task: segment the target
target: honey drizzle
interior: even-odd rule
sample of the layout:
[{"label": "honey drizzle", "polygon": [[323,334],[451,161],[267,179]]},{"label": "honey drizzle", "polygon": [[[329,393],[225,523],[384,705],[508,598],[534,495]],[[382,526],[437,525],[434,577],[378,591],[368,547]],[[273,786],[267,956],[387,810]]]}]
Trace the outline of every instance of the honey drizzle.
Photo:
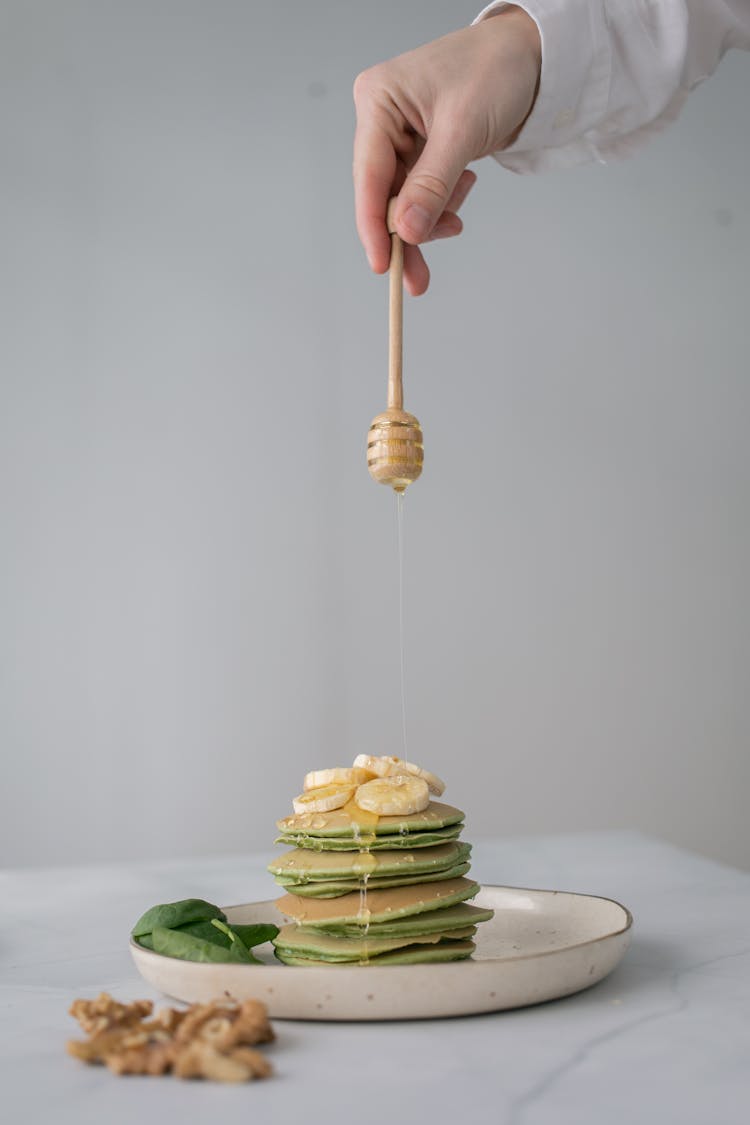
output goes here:
[{"label": "honey drizzle", "polygon": [[403,759],[408,761],[407,739],[405,672],[404,614],[404,492],[396,492],[397,506],[397,535],[398,557],[399,593],[399,625],[400,659],[401,711],[403,751]]},{"label": "honey drizzle", "polygon": [[371,873],[368,871],[364,873],[360,893],[360,913],[364,913],[365,921],[363,934],[364,938],[362,953],[360,960],[360,964],[369,964],[369,955],[367,943],[367,936],[369,932],[370,920],[370,912],[367,908],[367,884]]},{"label": "honey drizzle", "polygon": [[[378,814],[361,809],[352,798],[341,811],[348,815],[352,825],[353,838],[358,847],[359,859],[354,869],[360,879],[359,892],[359,905],[357,917],[357,924],[362,927],[362,934],[365,939],[369,931],[370,919],[370,912],[367,906],[367,885],[371,874],[377,865],[377,859],[371,855],[370,848],[375,839],[375,829],[379,820]],[[365,941],[360,964],[367,964],[369,960]]]}]

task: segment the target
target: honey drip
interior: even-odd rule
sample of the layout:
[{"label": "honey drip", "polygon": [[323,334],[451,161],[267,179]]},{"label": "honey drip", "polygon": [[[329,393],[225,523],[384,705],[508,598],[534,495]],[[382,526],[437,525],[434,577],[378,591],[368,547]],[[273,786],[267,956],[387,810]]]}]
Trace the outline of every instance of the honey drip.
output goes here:
[{"label": "honey drip", "polygon": [[[367,903],[367,886],[370,876],[377,866],[377,858],[371,854],[370,849],[375,840],[375,831],[379,818],[377,814],[361,809],[352,798],[341,811],[347,814],[352,825],[353,838],[358,848],[359,856],[353,867],[353,872],[359,878],[359,903],[356,923],[362,928],[362,935],[365,939],[369,931],[370,913]],[[361,964],[366,964],[368,960],[366,943],[364,944]]]},{"label": "honey drip", "polygon": [[367,906],[367,884],[371,873],[368,871],[364,873],[360,893],[360,915],[364,917],[364,923],[363,934],[364,940],[360,964],[369,964],[369,959],[367,941],[367,936],[369,932],[370,920],[370,912]]},{"label": "honey drip", "polygon": [[[377,859],[370,854],[370,847],[375,841],[375,828],[378,822],[378,816],[361,809],[352,798],[344,807],[343,812],[347,813],[352,824],[353,839],[359,850],[359,859],[353,868],[359,879],[359,903],[357,921],[363,939],[360,964],[365,965],[369,963],[367,940],[371,916],[367,903],[367,886],[372,873],[377,867]],[[397,516],[398,581],[399,589],[398,602],[402,739],[404,760],[408,759],[407,740],[405,673],[404,612],[404,491],[396,491]],[[402,825],[400,831],[403,836],[407,829]]]},{"label": "honey drip", "polygon": [[399,625],[400,659],[401,713],[402,725],[403,759],[408,761],[407,740],[405,674],[404,612],[404,492],[396,493],[397,511],[397,535],[398,557],[399,593]]}]

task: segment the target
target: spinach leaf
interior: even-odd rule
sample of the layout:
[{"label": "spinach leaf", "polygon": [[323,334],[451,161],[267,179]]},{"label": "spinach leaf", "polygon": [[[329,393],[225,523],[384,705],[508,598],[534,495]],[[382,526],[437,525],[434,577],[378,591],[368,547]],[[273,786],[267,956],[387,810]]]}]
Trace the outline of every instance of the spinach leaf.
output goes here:
[{"label": "spinach leaf", "polygon": [[226,916],[218,907],[199,899],[187,899],[181,901],[154,906],[145,912],[132,929],[132,936],[139,940],[142,935],[152,932],[156,927],[173,929],[189,923],[207,921],[216,918],[226,921]]},{"label": "spinach leaf", "polygon": [[229,948],[231,941],[229,937],[214,926],[213,920],[190,923],[174,928],[181,932],[186,933],[220,945],[225,948]]},{"label": "spinach leaf", "polygon": [[162,927],[156,927],[151,934],[154,951],[163,955],[196,962],[232,962],[249,963],[255,960],[239,940],[233,941],[228,949],[218,944],[178,930],[172,930]]},{"label": "spinach leaf", "polygon": [[227,937],[230,941],[230,951],[234,952],[241,961],[247,958],[253,963],[260,963],[245,944],[228,925],[217,919],[213,919],[210,924]]},{"label": "spinach leaf", "polygon": [[252,947],[274,939],[279,934],[279,928],[272,924],[259,923],[257,924],[233,924],[231,928],[236,935],[240,938],[248,949]]},{"label": "spinach leaf", "polygon": [[189,899],[176,902],[154,906],[143,915],[133,928],[132,935],[139,944],[160,954],[187,960],[210,962],[261,963],[250,951],[252,947],[273,939],[278,933],[278,927],[271,924],[259,924],[231,926],[227,924],[226,916],[218,907],[199,899]]},{"label": "spinach leaf", "polygon": [[[231,939],[212,925],[210,921],[188,923],[178,927],[174,927],[175,932],[188,934],[216,944],[227,950],[231,944]],[[138,936],[135,940],[143,947],[154,950],[151,933],[146,933]]]}]

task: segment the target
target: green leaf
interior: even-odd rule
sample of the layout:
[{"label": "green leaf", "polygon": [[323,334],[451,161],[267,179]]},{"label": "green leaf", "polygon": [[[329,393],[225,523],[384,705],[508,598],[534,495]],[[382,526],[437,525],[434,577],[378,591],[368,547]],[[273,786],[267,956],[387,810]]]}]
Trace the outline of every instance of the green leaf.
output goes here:
[{"label": "green leaf", "polygon": [[146,911],[132,929],[132,936],[136,938],[149,933],[159,927],[172,929],[193,922],[209,921],[214,918],[226,920],[225,914],[216,906],[200,899],[186,899],[177,902],[157,905]]},{"label": "green leaf", "polygon": [[248,949],[268,941],[272,941],[279,933],[279,928],[273,924],[260,923],[254,924],[241,925],[241,924],[232,925],[232,930],[243,942]]},{"label": "green leaf", "polygon": [[[240,958],[244,959],[242,955],[245,952],[252,963],[261,963],[250,951],[250,947],[246,941],[239,935],[236,929],[231,927],[217,919],[213,919],[210,924],[218,930],[225,934],[234,945],[229,949],[236,947],[235,951]],[[250,944],[257,944],[260,943],[256,940]],[[255,930],[255,927],[247,927],[245,928]]]},{"label": "green leaf", "polygon": [[216,919],[213,920],[190,923],[174,928],[179,931],[215,943],[228,950],[232,940],[225,934],[215,927],[213,923]]},{"label": "green leaf", "polygon": [[238,938],[231,944],[227,954],[227,960],[243,963],[262,964],[244,945]]},{"label": "green leaf", "polygon": [[172,930],[162,927],[156,927],[151,934],[154,951],[163,955],[185,960],[199,962],[234,962],[249,963],[254,960],[242,944],[236,941],[227,949],[218,944],[179,930]]},{"label": "green leaf", "polygon": [[273,939],[278,933],[278,927],[271,924],[260,924],[229,926],[225,914],[216,906],[200,899],[189,899],[155,906],[143,915],[133,928],[132,935],[141,945],[163,955],[186,960],[207,962],[260,963],[250,951],[252,947]]},{"label": "green leaf", "polygon": [[210,923],[211,927],[213,928],[224,936],[229,944],[230,944],[238,939],[230,927],[225,923],[227,922],[217,919],[212,919]]}]

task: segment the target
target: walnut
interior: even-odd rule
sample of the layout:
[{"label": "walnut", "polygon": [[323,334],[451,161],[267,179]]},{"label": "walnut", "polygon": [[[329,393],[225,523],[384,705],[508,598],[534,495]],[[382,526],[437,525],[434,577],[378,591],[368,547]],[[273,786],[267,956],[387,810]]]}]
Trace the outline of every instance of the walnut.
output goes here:
[{"label": "walnut", "polygon": [[126,1005],[115,1001],[108,993],[102,992],[95,1000],[76,999],[69,1009],[69,1014],[73,1016],[87,1034],[94,1034],[115,1027],[127,1026],[138,1023],[152,1012],[153,1006],[152,1001],[142,1000]]},{"label": "walnut", "polygon": [[174,1059],[174,1044],[170,1042],[150,1041],[142,1045],[128,1047],[116,1053],[109,1054],[105,1060],[107,1067],[114,1073],[119,1075],[130,1074],[137,1074],[158,1075],[166,1073],[171,1070]]},{"label": "walnut", "polygon": [[239,1061],[245,1064],[252,1072],[251,1077],[256,1078],[264,1078],[269,1076],[273,1073],[273,1069],[271,1065],[262,1053],[251,1047],[241,1046],[243,1047],[237,1047],[231,1052],[231,1056],[235,1061]]},{"label": "walnut", "polygon": [[142,1054],[147,1054],[157,1047],[162,1048],[166,1045],[172,1045],[172,1037],[155,1023],[144,1023],[137,1027],[117,1028],[96,1033],[87,1040],[73,1040],[68,1043],[68,1052],[74,1056],[87,1062],[109,1064],[112,1058],[130,1051],[136,1051]]},{"label": "walnut", "polygon": [[254,999],[247,999],[240,1005],[221,1001],[200,1005],[193,1005],[175,1033],[176,1042],[186,1043],[197,1037],[208,1041],[223,1051],[238,1045],[252,1045],[273,1040],[275,1036],[268,1019],[266,1006]]},{"label": "walnut", "polygon": [[221,1052],[210,1043],[200,1039],[185,1046],[178,1055],[174,1065],[174,1075],[183,1078],[204,1078],[235,1082],[267,1077],[271,1072],[271,1066],[261,1053],[249,1047],[239,1047],[228,1053]]},{"label": "walnut", "polygon": [[253,1045],[260,1043],[271,1042],[275,1039],[275,1034],[269,1020],[266,1006],[258,1000],[250,998],[241,1003],[239,1014],[234,1024],[236,1044]]},{"label": "walnut", "polygon": [[156,1013],[155,1020],[166,1032],[173,1033],[185,1017],[188,1012],[170,1008],[163,1008]]},{"label": "walnut", "polygon": [[120,1004],[103,992],[95,1001],[76,1000],[69,1011],[89,1033],[89,1040],[73,1040],[68,1043],[68,1050],[73,1056],[90,1063],[104,1063],[114,1074],[143,1074],[156,1075],[171,1072],[182,1078],[197,1077],[236,1082],[265,1077],[273,1071],[270,1064],[252,1045],[273,1040],[274,1036],[264,1004],[250,998],[239,1005],[231,1000],[192,1005],[185,1011],[162,1009],[153,1020],[145,1021],[153,1007],[150,1001],[137,1001],[130,1005]]}]

